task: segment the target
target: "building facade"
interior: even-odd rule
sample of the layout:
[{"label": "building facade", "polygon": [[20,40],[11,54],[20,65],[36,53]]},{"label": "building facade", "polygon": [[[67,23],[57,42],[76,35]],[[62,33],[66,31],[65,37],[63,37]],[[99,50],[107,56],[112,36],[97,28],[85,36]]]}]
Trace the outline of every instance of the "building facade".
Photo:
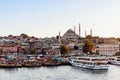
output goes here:
[{"label": "building facade", "polygon": [[4,46],[0,47],[0,49],[1,49],[3,54],[6,53],[17,53],[17,46]]},{"label": "building facade", "polygon": [[96,50],[95,48],[96,53],[99,53],[99,55],[104,56],[111,56],[116,54],[116,52],[119,52],[119,43],[105,43],[101,44],[97,44],[96,46]]}]

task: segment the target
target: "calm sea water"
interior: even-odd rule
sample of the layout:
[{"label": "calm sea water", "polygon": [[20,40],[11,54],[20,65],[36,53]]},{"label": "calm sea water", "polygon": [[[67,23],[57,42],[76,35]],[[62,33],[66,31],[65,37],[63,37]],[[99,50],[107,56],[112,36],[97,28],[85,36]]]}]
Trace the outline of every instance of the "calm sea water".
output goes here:
[{"label": "calm sea water", "polygon": [[71,66],[63,66],[51,67],[47,67],[31,68],[18,68],[8,69],[0,68],[0,80],[120,80],[120,66],[112,65],[110,65],[109,70],[92,70],[80,68],[75,67]]}]

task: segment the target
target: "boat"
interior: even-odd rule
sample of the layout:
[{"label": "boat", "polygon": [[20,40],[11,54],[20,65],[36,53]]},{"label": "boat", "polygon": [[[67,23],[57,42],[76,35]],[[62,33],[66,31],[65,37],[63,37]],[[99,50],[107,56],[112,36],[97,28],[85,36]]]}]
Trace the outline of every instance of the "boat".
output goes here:
[{"label": "boat", "polygon": [[10,64],[8,63],[2,63],[1,65],[0,63],[0,67],[5,68],[13,68],[22,67],[22,64],[18,63],[17,64],[15,63]]},{"label": "boat", "polygon": [[61,65],[61,59],[57,58],[56,59],[54,58],[50,58],[52,57],[48,58],[47,60],[43,61],[43,66],[57,66]]},{"label": "boat", "polygon": [[120,56],[115,56],[117,57],[113,57],[109,58],[109,63],[115,65],[120,65]]},{"label": "boat", "polygon": [[40,61],[36,60],[24,60],[22,65],[24,66],[22,67],[38,67],[42,66],[42,63]]},{"label": "boat", "polygon": [[71,65],[79,67],[84,68],[95,70],[107,70],[108,68],[109,67],[107,58],[103,57],[73,57],[69,59],[69,61]]},{"label": "boat", "polygon": [[18,62],[19,61],[7,60],[4,60],[0,61],[0,67],[5,68],[13,68],[22,67],[22,63]]}]

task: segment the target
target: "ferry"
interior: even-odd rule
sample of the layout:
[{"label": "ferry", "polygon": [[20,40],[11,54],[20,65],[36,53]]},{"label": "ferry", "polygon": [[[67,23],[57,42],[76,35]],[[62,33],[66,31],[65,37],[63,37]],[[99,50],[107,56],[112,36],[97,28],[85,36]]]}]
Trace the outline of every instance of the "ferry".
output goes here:
[{"label": "ferry", "polygon": [[78,67],[90,69],[95,70],[107,70],[108,68],[109,67],[107,58],[103,57],[73,57],[72,59],[71,57],[69,61],[71,65]]}]

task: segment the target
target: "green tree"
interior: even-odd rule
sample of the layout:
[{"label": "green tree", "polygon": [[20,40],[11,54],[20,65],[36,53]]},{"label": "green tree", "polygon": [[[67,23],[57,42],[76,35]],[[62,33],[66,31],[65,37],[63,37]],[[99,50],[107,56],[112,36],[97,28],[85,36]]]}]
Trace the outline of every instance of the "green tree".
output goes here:
[{"label": "green tree", "polygon": [[64,45],[63,44],[60,48],[60,52],[62,56],[66,56],[64,55],[68,54],[68,47]]},{"label": "green tree", "polygon": [[94,48],[94,43],[89,40],[86,40],[84,45],[83,46],[83,52],[86,53],[90,52],[91,53]]}]

